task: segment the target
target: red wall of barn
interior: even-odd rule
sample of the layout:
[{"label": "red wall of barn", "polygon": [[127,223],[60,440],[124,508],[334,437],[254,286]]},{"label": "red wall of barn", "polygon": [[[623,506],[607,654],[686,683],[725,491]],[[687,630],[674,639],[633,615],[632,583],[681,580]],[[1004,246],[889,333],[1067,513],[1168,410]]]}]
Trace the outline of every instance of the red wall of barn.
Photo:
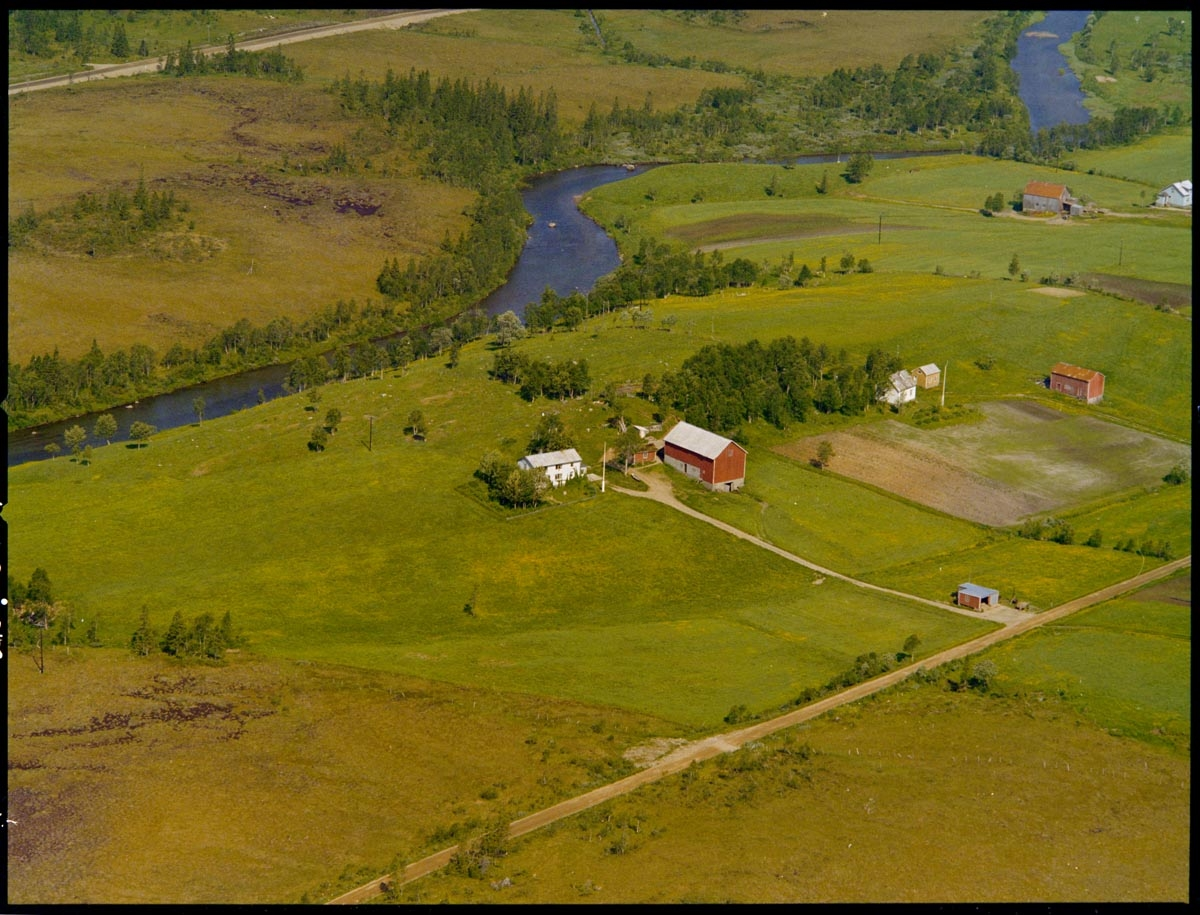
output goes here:
[{"label": "red wall of barn", "polygon": [[[715,464],[716,481],[723,482],[744,478],[745,474],[745,452],[731,442],[716,459]],[[715,482],[709,478],[708,482]]]},{"label": "red wall of barn", "polygon": [[666,441],[664,445],[664,457],[670,457],[692,466],[699,468],[702,480],[712,483],[713,462],[708,459]]}]

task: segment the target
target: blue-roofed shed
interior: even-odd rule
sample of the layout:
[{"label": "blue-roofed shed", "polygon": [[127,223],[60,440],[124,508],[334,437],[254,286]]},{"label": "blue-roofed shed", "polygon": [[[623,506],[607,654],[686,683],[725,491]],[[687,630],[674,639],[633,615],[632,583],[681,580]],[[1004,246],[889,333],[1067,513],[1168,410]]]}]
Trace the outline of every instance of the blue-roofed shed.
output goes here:
[{"label": "blue-roofed shed", "polygon": [[956,596],[956,604],[978,610],[985,606],[998,606],[1000,601],[1000,595],[998,590],[984,587],[971,583],[964,583],[959,586]]}]

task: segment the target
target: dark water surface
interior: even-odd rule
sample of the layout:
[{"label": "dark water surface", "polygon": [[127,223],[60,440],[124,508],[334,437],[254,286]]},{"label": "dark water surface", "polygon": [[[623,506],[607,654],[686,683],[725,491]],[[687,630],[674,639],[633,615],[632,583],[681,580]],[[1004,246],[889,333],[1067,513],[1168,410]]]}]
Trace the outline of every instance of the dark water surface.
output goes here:
[{"label": "dark water surface", "polygon": [[1029,112],[1031,131],[1035,134],[1041,129],[1064,124],[1080,124],[1089,122],[1090,115],[1083,105],[1084,97],[1078,80],[1057,48],[1084,27],[1090,14],[1089,10],[1049,11],[1044,20],[1024,30],[1018,41],[1017,52],[1011,66],[1020,79],[1019,96]]}]

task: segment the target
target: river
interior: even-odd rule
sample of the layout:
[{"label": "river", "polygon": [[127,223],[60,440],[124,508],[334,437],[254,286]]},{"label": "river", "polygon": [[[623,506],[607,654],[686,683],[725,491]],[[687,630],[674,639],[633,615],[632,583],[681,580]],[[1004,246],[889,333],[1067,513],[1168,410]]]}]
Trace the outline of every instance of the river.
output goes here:
[{"label": "river", "polygon": [[[506,283],[480,303],[490,316],[511,310],[521,317],[527,304],[538,301],[547,286],[560,295],[590,291],[598,279],[616,269],[620,262],[615,241],[576,208],[576,200],[591,189],[644,172],[649,166],[627,167],[610,165],[572,169],[538,178],[523,191],[523,203],[533,219],[525,247]],[[1056,48],[1085,25],[1088,11],[1048,12],[1046,19],[1022,32],[1013,66],[1021,78],[1020,95],[1030,113],[1032,130],[1061,123],[1082,123],[1088,120],[1079,83]],[[203,396],[205,418],[217,418],[282,395],[288,365],[277,365],[245,372],[105,411],[114,415],[119,425],[118,439],[124,439],[132,422],[143,421],[163,430],[196,422],[193,401]],[[78,424],[90,434],[99,413],[8,433],[8,467],[48,457],[44,447],[51,441],[61,445],[64,431]],[[836,156],[807,156],[786,160],[795,164],[816,164],[839,161]],[[948,153],[883,153],[875,158],[901,158],[907,155],[935,155]]]},{"label": "river", "polygon": [[1011,64],[1019,79],[1019,96],[1029,112],[1031,132],[1035,134],[1042,129],[1064,124],[1085,124],[1091,117],[1083,105],[1085,98],[1076,75],[1071,70],[1058,48],[1084,27],[1092,11],[1049,11],[1043,20],[1025,29],[1018,41],[1016,54]]}]

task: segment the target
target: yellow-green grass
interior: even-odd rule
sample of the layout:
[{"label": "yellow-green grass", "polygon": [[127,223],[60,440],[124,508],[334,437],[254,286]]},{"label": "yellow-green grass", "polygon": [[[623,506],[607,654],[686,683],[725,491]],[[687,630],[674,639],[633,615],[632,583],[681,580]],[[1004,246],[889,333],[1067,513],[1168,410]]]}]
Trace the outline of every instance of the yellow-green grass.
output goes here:
[{"label": "yellow-green grass", "polygon": [[907,685],[706,763],[517,840],[480,880],[445,871],[400,888],[400,901],[513,904],[590,903],[1031,903],[1186,901],[1190,895],[1190,776],[1188,756],[1108,734],[1085,722],[1053,693],[1042,702],[943,692],[934,687]]},{"label": "yellow-green grass", "polygon": [[1057,693],[1090,719],[1115,734],[1177,745],[1185,751],[1190,749],[1191,648],[1190,572],[1161,584],[1090,609],[1042,628],[1026,637],[991,649],[987,654],[998,666],[997,688],[1011,691]]},{"label": "yellow-green grass", "polygon": [[[21,251],[9,254],[9,355],[19,361],[57,349],[68,359],[84,354],[95,338],[103,351],[144,342],[162,353],[178,340],[194,347],[243,317],[260,326],[283,314],[299,320],[340,300],[379,298],[373,282],[385,259],[426,255],[447,234],[465,227],[462,211],[474,195],[416,178],[403,149],[379,135],[342,119],[332,98],[317,89],[235,79],[164,80],[149,78],[86,84],[65,92],[38,93],[15,99],[10,107],[8,209],[11,218],[31,206],[40,214],[69,203],[86,191],[103,197],[117,186],[131,194],[141,176],[150,190],[169,189],[190,207],[182,234],[194,242],[210,243],[213,254],[199,259],[165,259],[148,250],[92,259],[80,252]],[[373,170],[354,177],[284,174],[282,164],[321,161],[337,143],[371,157]],[[338,212],[337,201],[344,197],[380,205],[374,216]]]},{"label": "yellow-green grass", "polygon": [[1099,150],[1079,150],[1072,154],[1072,159],[1079,170],[1119,176],[1145,185],[1146,195],[1140,202],[1150,205],[1158,191],[1192,174],[1193,140],[1191,127],[1176,132],[1148,137],[1133,146]]},{"label": "yellow-green grass", "polygon": [[664,10],[595,10],[607,37],[611,30],[620,42],[629,41],[640,52],[662,54],[674,59],[718,60],[735,67],[774,75],[821,76],[839,67],[849,70],[877,64],[891,71],[909,54],[946,52],[967,43],[988,14],[972,10],[937,11],[839,10],[747,10],[745,17],[715,26],[700,18],[690,22]]},{"label": "yellow-green grass", "polygon": [[1111,548],[1128,539],[1132,539],[1138,544],[1148,541],[1171,543],[1171,554],[1178,556],[1190,554],[1192,539],[1192,486],[1189,482],[1183,485],[1166,485],[1131,491],[1121,498],[1110,500],[1063,515],[1076,530],[1079,540],[1085,539],[1098,529],[1101,533],[1103,546]]},{"label": "yellow-green grass", "polygon": [[[932,649],[979,633],[982,624],[880,595],[813,585],[808,570],[668,509],[615,492],[508,519],[461,492],[486,451],[496,447],[515,462],[549,402],[527,404],[485,374],[492,355],[481,343],[466,347],[458,370],[421,362],[404,377],[327,386],[315,411],[303,397],[284,398],[232,416],[161,433],[146,448],[101,447],[89,466],[63,459],[26,464],[11,471],[11,560],[18,579],[46,567],[59,594],[84,618],[97,616],[115,644],[126,642],[144,605],[163,628],[173,613],[230,612],[256,651],[271,656],[325,660],[551,695],[588,696],[712,726],[737,700],[756,709],[777,705],[845,668],[862,651],[895,651],[915,628]],[[345,418],[326,451],[315,455],[306,448],[311,429],[334,406]],[[563,406],[570,426],[598,439],[602,415],[583,402]],[[402,434],[410,410],[422,408],[431,428],[420,444]],[[704,685],[674,678],[681,668],[704,673]],[[626,647],[640,644],[645,660],[632,667]],[[546,645],[554,645],[555,666],[538,660]],[[759,619],[774,614],[789,623],[764,628]],[[742,651],[722,653],[727,638],[737,638]],[[774,678],[761,677],[763,663],[779,667]],[[367,414],[375,415],[369,451]]]},{"label": "yellow-green grass", "polygon": [[174,664],[160,657],[135,659],[122,649],[47,649],[44,675],[24,653],[8,656],[8,904],[249,904],[321,902],[390,868],[395,856],[411,860],[449,844],[430,837],[470,820],[483,821],[549,805],[587,789],[603,773],[623,769],[622,752],[653,737],[678,737],[685,733],[669,722],[611,708],[464,688],[366,670],[235,654],[222,667]]},{"label": "yellow-green grass", "polygon": [[514,93],[526,88],[539,95],[553,92],[559,116],[567,124],[582,124],[593,104],[606,116],[616,100],[624,107],[640,108],[650,97],[652,109],[662,111],[693,103],[704,88],[743,87],[746,78],[737,74],[617,63],[583,41],[578,18],[572,11],[521,9],[469,11],[400,30],[372,30],[289,45],[287,54],[304,67],[307,83],[324,84],[347,75],[381,81],[389,69],[400,76],[428,70],[434,82],[444,78],[482,83],[487,80]]},{"label": "yellow-green grass", "polygon": [[[835,271],[844,252],[867,259],[876,272],[914,271],[1007,278],[1013,255],[1033,283],[1046,276],[1096,272],[1191,284],[1190,218],[1147,211],[1146,185],[1125,180],[1009,163],[985,162],[973,157],[949,156],[920,159],[878,160],[867,181],[849,186],[838,176],[838,166],[809,165],[786,169],[779,166],[674,165],[657,168],[632,179],[596,189],[583,205],[587,211],[608,226],[624,215],[636,238],[645,235],[679,241],[692,249],[722,249],[727,259],[739,256],[776,265],[789,256],[816,271],[823,256]],[[1006,212],[991,219],[979,214],[988,196],[1001,191],[1010,201],[1031,179],[1065,182],[1076,195],[1126,215],[1079,219],[1059,224]],[[822,196],[815,189],[826,174],[832,191]],[[775,195],[765,192],[775,181]]]}]

